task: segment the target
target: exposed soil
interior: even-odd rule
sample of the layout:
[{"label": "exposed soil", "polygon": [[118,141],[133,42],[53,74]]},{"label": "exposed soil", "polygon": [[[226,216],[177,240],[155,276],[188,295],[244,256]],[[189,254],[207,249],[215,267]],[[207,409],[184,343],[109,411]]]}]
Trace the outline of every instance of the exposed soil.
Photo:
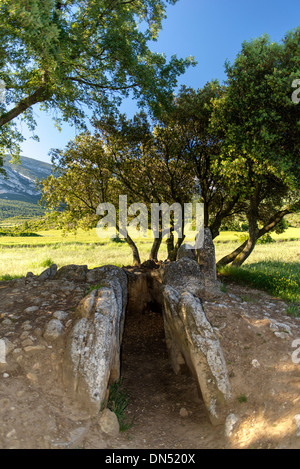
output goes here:
[{"label": "exposed soil", "polygon": [[[232,413],[238,418],[230,436],[225,434],[226,426],[212,427],[193,378],[189,374],[175,375],[170,365],[165,344],[162,315],[157,311],[146,311],[141,315],[129,310],[126,320],[122,348],[122,374],[123,382],[131,397],[127,413],[135,421],[131,429],[115,438],[110,438],[101,433],[98,423],[69,398],[61,384],[61,368],[65,336],[69,329],[73,310],[88,290],[84,283],[52,280],[41,283],[26,279],[19,281],[0,283],[0,339],[5,339],[9,350],[6,364],[0,364],[0,448],[86,448],[137,449],[141,448],[160,449],[245,448],[300,448],[300,430],[297,418],[300,414],[300,364],[295,363],[293,342],[300,337],[300,319],[287,317],[285,303],[262,292],[232,284],[227,286],[227,292],[203,298],[203,307],[220,340],[227,363],[233,397],[228,407],[228,414]],[[61,338],[52,343],[44,338],[43,332],[46,325],[59,310],[69,314],[63,318],[64,332]],[[32,311],[26,308],[36,306]]]}]

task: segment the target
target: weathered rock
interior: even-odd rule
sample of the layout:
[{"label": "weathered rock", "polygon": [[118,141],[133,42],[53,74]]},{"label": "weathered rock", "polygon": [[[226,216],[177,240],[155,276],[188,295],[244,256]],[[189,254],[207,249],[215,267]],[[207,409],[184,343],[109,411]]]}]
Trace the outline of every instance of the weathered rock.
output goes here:
[{"label": "weathered rock", "polygon": [[68,265],[60,268],[57,272],[55,276],[55,279],[64,279],[72,281],[73,280],[82,281],[86,281],[86,280],[88,269],[86,265]]},{"label": "weathered rock", "polygon": [[1,323],[1,325],[11,327],[15,326],[14,325],[13,320],[12,322],[9,318],[5,318]]},{"label": "weathered rock", "polygon": [[177,253],[177,260],[178,260],[185,257],[194,260],[196,260],[196,256],[195,249],[192,249],[188,247],[190,246],[186,244],[182,244],[179,249]]},{"label": "weathered rock", "polygon": [[254,368],[260,368],[260,363],[257,361],[259,360],[253,359],[251,363]]},{"label": "weathered rock", "polygon": [[67,312],[63,311],[57,311],[53,313],[53,318],[57,319],[61,321],[66,320],[64,319],[68,318],[69,314]]},{"label": "weathered rock", "polygon": [[64,331],[64,327],[61,321],[57,319],[52,319],[47,325],[46,327],[43,335],[46,340],[51,342],[56,340],[61,337]]},{"label": "weathered rock", "polygon": [[196,249],[196,259],[198,263],[201,267],[201,269],[204,274],[205,278],[211,281],[217,281],[216,262],[215,253],[215,249],[210,230],[206,227],[204,230],[204,238],[203,247],[199,249]]},{"label": "weathered rock", "polygon": [[27,307],[24,311],[24,313],[31,313],[36,312],[40,309],[39,308],[38,306],[29,306],[31,307]]},{"label": "weathered rock", "polygon": [[26,277],[26,279],[32,279],[36,278],[36,275],[32,272],[27,272]]},{"label": "weathered rock", "polygon": [[175,262],[172,262],[168,264],[162,265],[159,271],[162,281],[163,285],[170,285],[174,288],[181,292],[189,292],[198,297],[201,297],[204,289],[204,284],[205,280],[201,269],[197,262],[191,259],[184,257]]},{"label": "weathered rock", "polygon": [[296,414],[298,415],[295,415],[294,420],[297,426],[297,431],[296,436],[300,437],[300,414]]},{"label": "weathered rock", "polygon": [[199,274],[200,268],[195,261],[183,258],[178,261],[167,266],[163,274],[163,290],[164,306],[163,310],[166,341],[172,365],[175,373],[180,373],[183,368],[187,366],[195,378],[209,414],[210,419],[213,424],[223,423],[225,417],[226,403],[231,398],[231,393],[225,360],[219,341],[211,325],[205,315],[199,295],[202,287],[203,276]]},{"label": "weathered rock", "polygon": [[5,337],[2,339],[0,339],[0,363],[6,363],[6,357],[15,349],[15,345]]},{"label": "weathered rock", "polygon": [[185,407],[182,407],[179,412],[179,415],[184,418],[188,417],[188,412]]},{"label": "weathered rock", "polygon": [[238,422],[238,418],[235,416],[236,415],[232,413],[227,416],[225,424],[225,436],[227,437],[231,437],[233,432],[234,428]]},{"label": "weathered rock", "polygon": [[122,338],[127,300],[127,276],[121,269],[114,267],[104,269],[103,284],[99,289],[94,290],[81,301],[76,311],[77,320],[71,329],[68,338],[63,368],[63,381],[70,391],[90,413],[95,415],[99,412],[101,405],[105,400],[109,383],[118,379],[120,375],[120,346]]},{"label": "weathered rock", "polygon": [[116,280],[120,283],[120,287],[124,289],[123,300],[125,300],[125,295],[127,298],[127,278],[124,274],[123,270],[116,266],[112,265],[106,265],[92,269],[87,272],[86,280],[88,283],[92,283],[98,286],[105,286],[107,280]]},{"label": "weathered rock", "polygon": [[33,352],[37,352],[46,350],[46,347],[43,345],[34,345],[30,346],[26,346],[24,349],[24,350],[26,353]]},{"label": "weathered rock", "polygon": [[138,271],[127,271],[128,281],[128,308],[130,311],[134,311],[138,314],[142,314],[147,308],[147,306],[150,302],[151,298],[148,286],[148,276],[146,272],[142,272],[137,270]]},{"label": "weathered rock", "polygon": [[57,271],[57,266],[56,264],[52,264],[51,266],[44,271],[38,276],[38,280],[40,281],[44,281],[50,279],[54,279],[56,275]]},{"label": "weathered rock", "polygon": [[70,432],[70,433],[69,437],[67,441],[50,441],[50,445],[54,448],[77,449],[83,445],[84,441],[88,434],[91,426],[91,422],[87,422],[89,423],[85,426],[76,428]]},{"label": "weathered rock", "polygon": [[28,321],[24,321],[24,322],[21,326],[24,331],[28,331],[32,329],[33,326],[31,325],[30,321],[26,320]]},{"label": "weathered rock", "polygon": [[101,413],[99,418],[98,421],[100,427],[103,432],[108,435],[114,437],[118,436],[119,432],[119,423],[116,414],[107,408],[105,408]]}]

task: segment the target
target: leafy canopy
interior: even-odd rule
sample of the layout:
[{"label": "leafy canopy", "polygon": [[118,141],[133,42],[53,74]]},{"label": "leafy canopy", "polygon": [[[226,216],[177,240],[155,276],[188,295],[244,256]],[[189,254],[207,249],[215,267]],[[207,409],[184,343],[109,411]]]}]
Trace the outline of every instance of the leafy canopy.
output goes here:
[{"label": "leafy canopy", "polygon": [[149,106],[154,113],[159,113],[161,109],[169,103],[178,75],[183,73],[188,65],[193,64],[193,59],[178,59],[174,54],[168,63],[164,55],[151,52],[148,46],[149,41],[156,40],[164,18],[167,3],[175,4],[177,0],[2,0],[0,4],[0,77],[6,84],[6,103],[0,103],[0,150],[15,153],[22,138],[14,123],[14,119],[19,116],[28,124],[30,129],[36,128],[31,106],[39,102],[45,111],[55,110],[57,126],[64,120],[84,128],[84,118],[91,112],[101,115],[120,103],[121,99],[131,94],[140,106]]}]

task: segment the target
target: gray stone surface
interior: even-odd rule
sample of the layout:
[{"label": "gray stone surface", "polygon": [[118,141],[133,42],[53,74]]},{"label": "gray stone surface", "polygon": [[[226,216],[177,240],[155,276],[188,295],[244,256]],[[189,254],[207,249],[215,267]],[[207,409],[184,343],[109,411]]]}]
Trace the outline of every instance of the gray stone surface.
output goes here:
[{"label": "gray stone surface", "polygon": [[103,269],[102,285],[88,294],[80,303],[76,311],[77,318],[69,334],[64,361],[63,379],[70,391],[93,415],[97,414],[106,398],[109,383],[116,381],[120,375],[120,350],[123,332],[127,297],[126,283],[127,279],[126,274],[121,269],[115,267]]},{"label": "gray stone surface", "polygon": [[174,288],[181,292],[189,292],[196,296],[201,297],[204,289],[204,285],[205,279],[202,271],[200,267],[197,262],[189,258],[183,257],[177,261],[166,264],[161,267],[159,271],[162,281],[163,285],[170,285]]},{"label": "gray stone surface", "polygon": [[57,266],[56,264],[52,264],[52,265],[40,274],[37,278],[40,281],[44,281],[50,279],[54,279],[57,272]]},{"label": "gray stone surface", "polygon": [[200,268],[195,261],[183,258],[178,261],[167,266],[163,275],[163,294],[164,302],[163,313],[167,346],[174,371],[179,374],[186,365],[197,381],[212,424],[219,424],[224,422],[226,407],[226,403],[232,398],[225,360],[220,343],[211,325],[206,317],[199,297],[204,279],[199,273]]},{"label": "gray stone surface", "polygon": [[49,321],[49,322],[46,326],[43,336],[48,341],[54,341],[61,337],[64,331],[64,327],[62,322],[58,319],[53,319]]},{"label": "gray stone surface", "polygon": [[205,279],[212,281],[217,281],[216,261],[215,254],[215,249],[210,230],[206,227],[204,230],[204,242],[202,248],[196,250],[196,259],[198,263],[201,267],[202,272],[204,273]]},{"label": "gray stone surface", "polygon": [[55,276],[55,279],[63,279],[73,281],[73,280],[82,281],[86,281],[86,280],[88,269],[86,265],[68,265],[60,268],[57,272]]},{"label": "gray stone surface", "polygon": [[118,436],[119,432],[119,423],[116,414],[107,408],[101,412],[101,413],[98,419],[98,422],[100,427],[103,432],[109,436],[116,437]]}]

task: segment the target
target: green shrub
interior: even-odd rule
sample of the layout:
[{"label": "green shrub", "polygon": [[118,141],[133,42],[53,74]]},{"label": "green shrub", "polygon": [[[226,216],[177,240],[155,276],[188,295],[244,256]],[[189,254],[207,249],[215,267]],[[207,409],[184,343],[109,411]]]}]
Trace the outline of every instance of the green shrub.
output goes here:
[{"label": "green shrub", "polygon": [[20,275],[15,275],[5,274],[1,276],[0,277],[0,281],[8,281],[13,280],[18,278],[22,278],[21,277]]},{"label": "green shrub", "polygon": [[241,243],[241,244],[245,242],[248,238],[249,237],[248,233],[242,233],[244,234],[240,235],[238,239],[239,243]]},{"label": "green shrub", "polygon": [[125,432],[131,428],[133,424],[133,420],[129,418],[126,412],[127,408],[129,404],[129,395],[127,389],[123,387],[122,378],[120,380],[111,385],[109,391],[109,396],[107,406],[111,411],[115,413],[118,419],[121,432]]},{"label": "green shrub", "polygon": [[46,267],[44,268],[50,267],[53,263],[54,265],[54,261],[50,258],[48,258],[44,260],[39,263],[40,268],[41,267]]},{"label": "green shrub", "polygon": [[274,240],[269,233],[266,233],[266,234],[262,236],[257,240],[257,244],[266,244],[275,242]]},{"label": "green shrub", "polygon": [[[260,244],[266,244],[275,242],[275,241],[268,232],[266,234],[262,236],[258,239],[256,243],[259,245]],[[239,236],[238,240],[241,244],[247,241],[248,237],[249,237],[248,233],[244,233]]]},{"label": "green shrub", "polygon": [[283,299],[296,304],[296,303],[300,302],[300,263],[284,263],[277,261],[262,261],[251,264],[246,264],[241,267],[237,267],[227,266],[219,269],[220,274],[231,278],[239,283],[252,285],[255,288],[264,290]]},{"label": "green shrub", "polygon": [[125,240],[120,238],[119,234],[117,234],[117,236],[109,239],[112,240],[110,241],[117,243],[124,243],[125,241]]},{"label": "green shrub", "polygon": [[299,305],[292,303],[286,309],[286,313],[291,316],[296,317],[300,317],[300,309]]},{"label": "green shrub", "polygon": [[242,394],[237,397],[239,398],[237,398],[240,403],[243,403],[247,402],[247,396],[243,394]]}]

